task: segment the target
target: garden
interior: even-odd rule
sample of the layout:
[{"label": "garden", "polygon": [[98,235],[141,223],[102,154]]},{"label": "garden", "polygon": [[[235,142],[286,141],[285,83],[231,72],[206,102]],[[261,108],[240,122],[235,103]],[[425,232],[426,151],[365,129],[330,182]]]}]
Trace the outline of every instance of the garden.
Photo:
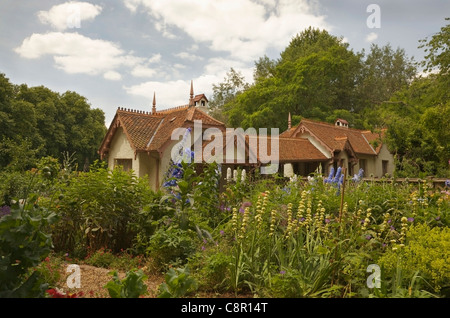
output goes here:
[{"label": "garden", "polygon": [[[174,163],[160,191],[151,191],[146,180],[118,168],[109,171],[104,162],[98,161],[90,165],[88,172],[79,172],[71,156],[66,155],[62,163],[51,157],[43,157],[36,167],[24,173],[2,172],[0,194],[0,297],[46,298],[126,298],[149,297],[172,298],[189,297],[344,298],[446,298],[450,296],[450,183],[435,188],[426,178],[417,183],[384,179],[376,180],[359,175],[349,176],[340,168],[325,176],[319,171],[306,178],[286,178],[245,173],[238,169],[233,176],[220,174],[221,167],[216,164],[205,165],[200,173],[196,173],[196,166],[182,161]],[[101,276],[102,282],[90,282]]]}]

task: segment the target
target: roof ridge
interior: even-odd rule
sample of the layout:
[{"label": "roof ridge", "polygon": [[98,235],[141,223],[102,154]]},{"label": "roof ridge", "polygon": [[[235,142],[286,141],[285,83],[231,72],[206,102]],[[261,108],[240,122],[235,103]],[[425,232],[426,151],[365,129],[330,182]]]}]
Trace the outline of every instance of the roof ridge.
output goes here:
[{"label": "roof ridge", "polygon": [[146,115],[152,115],[151,112],[147,112],[147,111],[133,109],[121,107],[118,107],[117,111],[125,112],[130,113]]},{"label": "roof ridge", "polygon": [[337,126],[333,124],[321,121],[317,121],[309,119],[303,119],[300,121],[305,121],[317,124],[328,126],[332,128],[340,129],[344,131],[353,130],[353,131],[357,131],[361,133],[366,132],[370,132],[372,131],[365,129],[367,130],[357,129],[359,128],[345,127]]},{"label": "roof ridge", "polygon": [[192,121],[193,116],[194,118],[194,114],[197,110],[198,111],[209,119],[221,125],[225,125],[224,123],[216,119],[200,109],[196,107],[195,107],[191,117],[191,119],[187,119]]},{"label": "roof ridge", "polygon": [[182,106],[177,106],[161,110],[157,111],[157,114],[163,114],[170,113],[176,111],[187,109],[190,106],[188,105],[180,105]]}]

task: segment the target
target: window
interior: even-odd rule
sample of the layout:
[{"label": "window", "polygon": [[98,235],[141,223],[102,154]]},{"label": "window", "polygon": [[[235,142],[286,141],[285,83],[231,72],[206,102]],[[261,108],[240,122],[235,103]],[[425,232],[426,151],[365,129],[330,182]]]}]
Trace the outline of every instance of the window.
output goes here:
[{"label": "window", "polygon": [[115,159],[115,163],[114,167],[122,167],[123,171],[130,171],[132,168],[132,159]]},{"label": "window", "polygon": [[382,163],[382,176],[386,176],[384,175],[388,174],[388,165],[389,161],[385,160],[383,160]]}]

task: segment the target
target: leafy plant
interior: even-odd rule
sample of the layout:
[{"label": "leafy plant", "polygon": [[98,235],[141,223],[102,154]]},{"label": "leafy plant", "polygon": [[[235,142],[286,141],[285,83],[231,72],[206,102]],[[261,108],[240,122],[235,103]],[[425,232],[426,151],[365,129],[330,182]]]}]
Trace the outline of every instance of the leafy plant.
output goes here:
[{"label": "leafy plant", "polygon": [[103,287],[107,288],[109,294],[111,298],[139,298],[140,296],[148,294],[147,286],[145,285],[144,281],[148,279],[148,278],[141,269],[136,271],[130,271],[126,273],[126,277],[120,281],[117,271],[109,272],[114,278]]},{"label": "leafy plant", "polygon": [[196,249],[195,237],[196,237],[194,232],[189,230],[185,231],[175,226],[168,226],[170,227],[160,229],[149,239],[147,247],[147,255],[153,258],[156,266],[160,268],[163,268],[175,262],[181,263],[185,263],[188,257],[192,255]]},{"label": "leafy plant", "polygon": [[175,269],[171,268],[168,271],[165,275],[165,282],[160,285],[158,291],[158,298],[176,298],[183,297],[196,290],[198,285],[196,281],[190,274],[188,267],[183,268],[179,268]]},{"label": "leafy plant", "polygon": [[38,196],[35,194],[30,196],[21,204],[17,203],[12,206],[9,213],[0,217],[0,279],[1,283],[0,288],[0,297],[43,297],[47,285],[42,280],[38,271],[30,272],[31,269],[35,267],[50,253],[53,246],[51,236],[49,233],[49,226],[55,223],[57,219],[56,214],[38,206]]}]

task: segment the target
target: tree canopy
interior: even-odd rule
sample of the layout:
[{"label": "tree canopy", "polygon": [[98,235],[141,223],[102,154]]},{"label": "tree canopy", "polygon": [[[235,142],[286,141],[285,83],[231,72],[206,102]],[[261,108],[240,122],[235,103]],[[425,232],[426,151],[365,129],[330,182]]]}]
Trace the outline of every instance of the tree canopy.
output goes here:
[{"label": "tree canopy", "polygon": [[0,168],[6,168],[14,170],[22,170],[33,166],[35,159],[40,157],[49,156],[62,159],[62,152],[74,153],[80,169],[97,158],[97,149],[106,132],[104,111],[97,109],[92,109],[86,98],[75,92],[68,91],[62,94],[54,92],[43,86],[29,87],[25,84],[15,85],[11,83],[5,74],[0,74],[0,124],[2,128],[0,135]]},{"label": "tree canopy", "polygon": [[[213,84],[214,95],[210,103],[215,106],[213,115],[218,116],[230,127],[279,128],[281,132],[287,129],[288,114],[291,113],[293,126],[303,118],[308,118],[332,123],[337,118],[343,118],[354,128],[375,130],[381,128],[388,128],[385,141],[396,157],[398,175],[449,175],[450,150],[449,145],[449,102],[448,89],[450,82],[450,25],[447,25],[429,39],[420,41],[427,54],[424,61],[419,63],[408,57],[402,48],[393,49],[390,44],[381,47],[373,43],[368,52],[354,52],[342,38],[334,36],[323,30],[309,28],[296,35],[275,61],[264,55],[255,62],[253,84],[244,83],[239,71],[233,69],[223,83]],[[427,76],[418,76],[419,65],[435,73]]]},{"label": "tree canopy", "polygon": [[[289,112],[297,120],[303,117],[333,122],[337,116],[342,117],[350,122],[354,127],[361,128],[366,126],[365,119],[361,115],[363,110],[373,104],[378,104],[389,99],[394,92],[402,88],[410,82],[416,71],[413,62],[406,57],[404,50],[398,49],[394,51],[388,44],[384,48],[373,45],[367,57],[364,52],[355,53],[342,38],[334,36],[323,30],[308,28],[293,38],[277,60],[271,60],[266,55],[255,62],[254,84],[236,86],[238,93],[233,95],[233,82],[231,76],[222,83],[212,86],[215,92],[211,102],[215,106],[214,115],[221,113],[229,126],[252,127],[278,127],[282,130],[287,129],[287,120]],[[225,93],[228,99],[219,99],[221,103],[215,101]]]}]

